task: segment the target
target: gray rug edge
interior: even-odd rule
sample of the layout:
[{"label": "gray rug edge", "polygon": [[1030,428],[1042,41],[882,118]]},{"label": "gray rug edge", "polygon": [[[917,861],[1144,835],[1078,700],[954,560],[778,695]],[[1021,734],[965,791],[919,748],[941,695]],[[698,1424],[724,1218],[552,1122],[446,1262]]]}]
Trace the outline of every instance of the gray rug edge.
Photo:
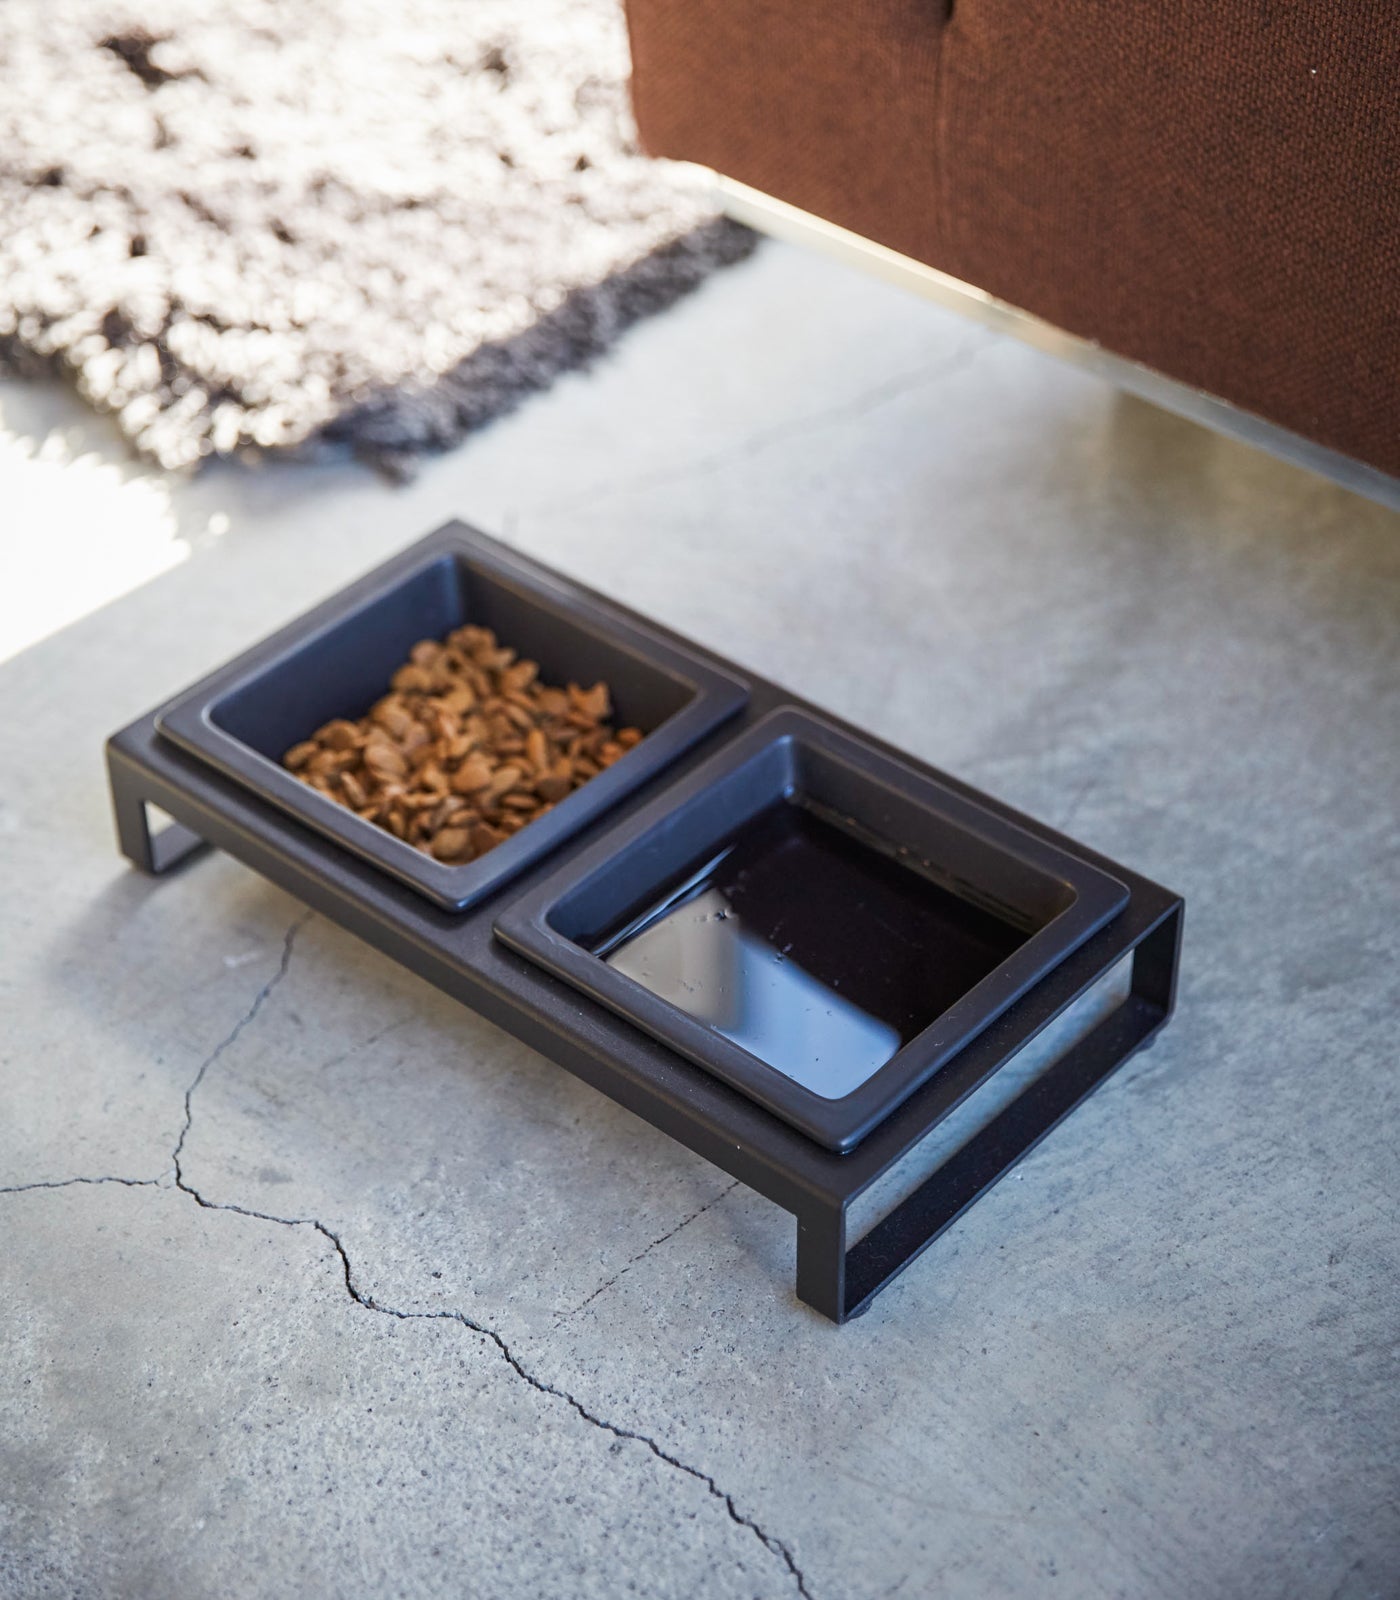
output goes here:
[{"label": "gray rug edge", "polygon": [[[423,459],[453,449],[473,433],[510,412],[567,373],[589,369],[634,325],[665,310],[698,288],[716,271],[749,258],[762,237],[746,226],[720,214],[595,283],[572,290],[561,305],[510,339],[479,346],[436,382],[385,385],[347,408],[304,440],[284,448],[241,446],[228,454],[210,453],[185,471],[191,475],[212,462],[233,460],[249,465],[355,459],[368,464],[391,482],[409,482]],[[14,334],[0,336],[0,376],[25,380],[57,379],[77,391],[77,372],[62,352],[39,353]],[[136,460],[154,460],[117,424],[128,449]],[[82,395],[84,405],[95,414],[115,419],[117,412]]]}]

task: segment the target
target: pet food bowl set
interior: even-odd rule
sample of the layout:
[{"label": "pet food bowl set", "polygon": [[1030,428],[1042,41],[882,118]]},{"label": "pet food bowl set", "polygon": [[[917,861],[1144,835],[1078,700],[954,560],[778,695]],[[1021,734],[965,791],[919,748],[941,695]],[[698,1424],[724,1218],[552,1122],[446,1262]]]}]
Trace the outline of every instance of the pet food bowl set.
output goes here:
[{"label": "pet food bowl set", "polygon": [[[121,849],[139,867],[159,874],[205,843],[226,851],[796,1216],[798,1297],[838,1323],[851,1318],[1105,1078],[1164,1025],[1173,1009],[1183,904],[1178,896],[951,778],[844,725],[772,684],[456,522],[439,530],[110,740],[107,763]],[[280,764],[283,752],[332,718],[363,716],[415,643],[476,622],[537,663],[545,682],[609,683],[619,721],[643,730],[638,746],[476,862],[444,865],[301,783]],[[1111,1008],[856,1240],[847,1238],[851,1206],[1074,1003],[1128,959],[1129,981]],[[155,832],[148,804],[174,820]]]}]

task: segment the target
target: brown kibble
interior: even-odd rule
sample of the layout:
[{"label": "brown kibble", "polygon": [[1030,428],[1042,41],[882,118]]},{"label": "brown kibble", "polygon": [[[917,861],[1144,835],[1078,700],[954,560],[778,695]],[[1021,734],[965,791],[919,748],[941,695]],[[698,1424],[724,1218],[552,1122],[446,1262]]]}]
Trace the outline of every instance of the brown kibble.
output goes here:
[{"label": "brown kibble", "polygon": [[429,847],[432,854],[439,860],[448,860],[464,856],[470,848],[470,836],[466,829],[450,827],[441,830],[432,839]]},{"label": "brown kibble", "polygon": [[432,674],[420,666],[408,665],[398,669],[391,678],[391,684],[394,689],[402,693],[419,692],[426,692],[432,689]]},{"label": "brown kibble", "polygon": [[470,794],[486,788],[491,784],[494,769],[489,761],[481,756],[474,756],[463,762],[451,779],[451,786],[458,794]]},{"label": "brown kibble", "polygon": [[501,830],[481,822],[471,829],[470,840],[474,855],[479,856],[488,852],[504,841],[506,834]]},{"label": "brown kibble", "polygon": [[310,771],[317,774],[328,775],[338,772],[345,766],[349,758],[344,753],[321,748],[311,759],[308,765]]},{"label": "brown kibble", "polygon": [[490,629],[468,624],[454,631],[449,637],[449,643],[471,658],[476,659],[479,655],[493,652],[496,647],[496,636]]},{"label": "brown kibble", "polygon": [[401,753],[393,745],[380,741],[367,746],[364,753],[364,764],[374,775],[382,780],[386,777],[401,777],[407,772],[407,765]]},{"label": "brown kibble", "polygon": [[503,703],[502,714],[509,723],[522,732],[529,730],[535,726],[533,713],[513,700]]},{"label": "brown kibble", "polygon": [[501,674],[502,691],[516,691],[525,689],[534,682],[538,675],[538,664],[531,660],[521,660],[510,666]]},{"label": "brown kibble", "polygon": [[371,714],[374,721],[387,732],[391,739],[402,739],[413,724],[413,719],[395,696],[378,703]]},{"label": "brown kibble", "polygon": [[610,709],[610,696],[606,683],[599,682],[587,691],[574,684],[569,685],[569,695],[574,709],[592,721],[600,721],[608,716]]},{"label": "brown kibble", "polygon": [[355,748],[360,741],[359,732],[355,725],[343,719],[337,719],[325,725],[316,736],[317,741],[326,748],[337,751],[347,751]]},{"label": "brown kibble", "polygon": [[[444,828],[452,817],[459,816],[465,821],[470,811],[466,801],[456,796],[449,796],[436,807],[426,819],[433,830]],[[463,824],[459,821],[458,826]]]},{"label": "brown kibble", "polygon": [[476,859],[543,815],[581,784],[642,740],[640,729],[610,727],[611,699],[607,683],[563,688],[540,682],[538,662],[521,658],[489,629],[469,624],[452,631],[444,641],[419,640],[392,677],[390,688],[361,719],[335,718],[286,752],[283,763],[305,784],[440,861],[459,863]]},{"label": "brown kibble", "polygon": [[560,761],[551,768],[549,772],[537,780],[535,787],[538,794],[546,801],[555,802],[565,797],[573,787],[573,777],[571,765],[566,761]]},{"label": "brown kibble", "polygon": [[499,768],[492,777],[487,793],[489,799],[493,800],[498,798],[519,785],[524,775],[520,767],[513,765],[506,765]]}]

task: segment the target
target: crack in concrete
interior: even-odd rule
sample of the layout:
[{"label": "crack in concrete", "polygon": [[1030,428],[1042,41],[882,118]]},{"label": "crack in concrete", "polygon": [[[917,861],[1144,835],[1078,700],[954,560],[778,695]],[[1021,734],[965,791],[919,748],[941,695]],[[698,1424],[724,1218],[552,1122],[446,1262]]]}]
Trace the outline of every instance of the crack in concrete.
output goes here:
[{"label": "crack in concrete", "polygon": [[[354,1304],[367,1311],[405,1321],[455,1322],[491,1345],[514,1374],[540,1394],[564,1402],[581,1420],[621,1441],[642,1444],[659,1462],[695,1480],[724,1507],[733,1523],[753,1534],[769,1553],[781,1561],[804,1600],[813,1600],[806,1579],[789,1546],[739,1509],[733,1496],[721,1487],[713,1476],[673,1455],[650,1436],[603,1418],[569,1392],[534,1374],[500,1333],[459,1311],[409,1311],[382,1304],[357,1286],[349,1253],[334,1230],[317,1218],[284,1217],[206,1198],[186,1177],[181,1157],[193,1122],[193,1098],[210,1069],[253,1021],[288,971],[296,937],[313,915],[309,910],[288,928],[278,968],[257,993],[247,1011],[201,1063],[184,1096],[185,1119],[172,1154],[174,1188],[207,1210],[227,1212],[274,1225],[315,1230],[330,1244],[340,1262],[346,1292]],[[44,1181],[0,1188],[0,1194],[113,1183],[131,1187],[169,1187],[164,1180],[103,1176]],[[576,1309],[581,1310],[648,1253],[714,1205],[737,1185],[738,1180],[654,1241]]]},{"label": "crack in concrete", "polygon": [[[648,1435],[623,1426],[597,1414],[567,1390],[559,1388],[530,1371],[500,1333],[458,1311],[409,1311],[383,1304],[357,1287],[349,1255],[339,1236],[318,1218],[283,1217],[228,1202],[211,1201],[187,1181],[177,1163],[174,1188],[206,1210],[231,1213],[278,1226],[313,1229],[329,1243],[340,1262],[345,1288],[352,1302],[364,1310],[400,1320],[455,1322],[488,1343],[518,1378],[542,1395],[564,1402],[586,1423],[619,1439],[641,1444],[661,1463],[695,1480],[724,1507],[731,1521],[754,1535],[783,1564],[804,1600],[814,1600],[805,1577],[789,1546],[739,1509],[733,1496],[722,1488],[712,1475],[670,1453]],[[168,1187],[159,1180],[102,1176],[38,1182],[0,1188],[0,1194],[113,1183],[131,1187]],[[723,1198],[736,1185],[732,1185],[648,1247],[649,1251]],[[625,1266],[609,1283],[627,1271]],[[264,999],[271,985],[259,995]]]},{"label": "crack in concrete", "polygon": [[409,1311],[383,1304],[357,1286],[349,1255],[338,1234],[318,1218],[282,1217],[227,1202],[209,1200],[177,1173],[176,1187],[205,1209],[228,1212],[282,1226],[311,1228],[329,1242],[340,1262],[346,1291],[354,1303],[367,1311],[405,1321],[443,1321],[456,1323],[488,1342],[517,1377],[541,1394],[564,1402],[585,1422],[623,1441],[644,1445],[660,1462],[694,1479],[724,1506],[732,1522],[752,1533],[772,1555],[781,1560],[804,1600],[814,1600],[789,1546],[740,1510],[731,1494],[724,1490],[711,1475],[681,1460],[644,1433],[629,1429],[597,1414],[569,1392],[537,1376],[527,1367],[500,1333],[459,1311]]},{"label": "crack in concrete", "polygon": [[284,936],[281,958],[277,969],[257,993],[248,1009],[229,1032],[202,1061],[184,1096],[184,1121],[171,1156],[177,1183],[180,1187],[180,1157],[191,1129],[193,1113],[192,1100],[208,1071],[237,1040],[247,1026],[252,1023],[272,993],[286,976],[296,938],[313,914],[309,909],[291,924]]},{"label": "crack in concrete", "polygon": [[115,1184],[130,1187],[160,1187],[160,1179],[138,1179],[116,1176],[77,1176],[59,1180],[44,1180],[9,1186],[0,1186],[0,1194],[14,1194],[40,1190],[56,1190],[78,1185],[96,1186],[110,1184]]},{"label": "crack in concrete", "polygon": [[1070,801],[1061,820],[1056,825],[1058,831],[1066,834],[1084,804],[1100,784],[1100,777],[1096,775],[1091,777],[1083,784]]},{"label": "crack in concrete", "polygon": [[[317,1218],[288,1218],[206,1198],[186,1177],[181,1157],[193,1122],[193,1098],[210,1069],[253,1021],[287,973],[297,935],[313,915],[309,911],[292,924],[285,935],[280,963],[238,1022],[202,1062],[185,1095],[185,1120],[172,1154],[175,1187],[205,1209],[228,1212],[276,1225],[312,1228],[331,1245],[340,1260],[346,1291],[355,1304],[370,1312],[408,1321],[452,1321],[491,1344],[504,1362],[523,1381],[543,1395],[565,1402],[583,1421],[623,1441],[634,1441],[646,1447],[660,1462],[696,1480],[724,1506],[732,1522],[752,1533],[784,1565],[804,1600],[813,1600],[807,1582],[788,1545],[741,1511],[733,1498],[712,1476],[672,1455],[648,1435],[624,1427],[596,1414],[572,1394],[531,1373],[500,1333],[458,1311],[406,1311],[380,1303],[357,1287],[349,1255],[337,1233]],[[723,1197],[722,1193],[647,1248],[654,1248]],[[147,1184],[155,1180],[117,1180],[112,1181]]]},{"label": "crack in concrete", "polygon": [[557,1319],[550,1332],[557,1331],[564,1323],[580,1313],[657,1247],[671,1239],[692,1222],[716,1205],[739,1185],[739,1180],[735,1179],[718,1194],[684,1218],[668,1231],[652,1241],[630,1259],[610,1278],[600,1285],[580,1304]]}]

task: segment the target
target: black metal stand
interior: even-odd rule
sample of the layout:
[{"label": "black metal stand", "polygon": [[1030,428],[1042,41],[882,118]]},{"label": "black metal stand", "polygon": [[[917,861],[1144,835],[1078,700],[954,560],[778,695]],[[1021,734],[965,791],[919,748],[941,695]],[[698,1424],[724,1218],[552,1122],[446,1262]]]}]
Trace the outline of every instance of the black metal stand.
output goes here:
[{"label": "black metal stand", "polygon": [[[938,772],[934,776],[992,811],[1110,873],[1130,889],[1124,911],[1065,959],[845,1155],[826,1150],[750,1100],[494,940],[491,924],[502,900],[528,892],[551,863],[527,871],[489,903],[458,913],[444,910],[160,736],[154,713],[139,720],[109,741],[108,765],[120,847],[135,865],[153,874],[168,871],[205,843],[224,850],[793,1214],[797,1220],[797,1295],[838,1324],[863,1312],[874,1297],[1116,1068],[1160,1031],[1173,1009],[1183,908],[1181,898]],[[1131,989],[1113,1010],[862,1238],[848,1242],[847,1219],[852,1203],[1068,1007],[1131,954]],[[775,686],[753,679],[749,710],[609,815],[610,826],[728,738],[776,707],[801,704]],[[174,823],[153,834],[147,806],[160,807]],[[595,826],[565,848],[581,848],[598,834]]]},{"label": "black metal stand", "polygon": [[[573,995],[562,1005],[563,987],[491,941],[485,927],[464,929],[336,852],[271,809],[160,742],[149,718],[118,735],[109,746],[109,770],[121,849],[141,869],[158,874],[177,866],[204,842],[218,846],[528,1043],[797,1216],[797,1295],[836,1323],[852,1318],[1103,1080],[1164,1025],[1173,1007],[1182,911],[1180,899],[1111,863],[1133,892],[1126,912],[1014,1007],[848,1156],[830,1154],[589,1002]],[[865,1236],[848,1246],[845,1219],[851,1202],[1054,1018],[1132,951],[1132,988],[1118,1008]],[[152,836],[145,811],[149,801],[169,813],[175,823]]]}]

